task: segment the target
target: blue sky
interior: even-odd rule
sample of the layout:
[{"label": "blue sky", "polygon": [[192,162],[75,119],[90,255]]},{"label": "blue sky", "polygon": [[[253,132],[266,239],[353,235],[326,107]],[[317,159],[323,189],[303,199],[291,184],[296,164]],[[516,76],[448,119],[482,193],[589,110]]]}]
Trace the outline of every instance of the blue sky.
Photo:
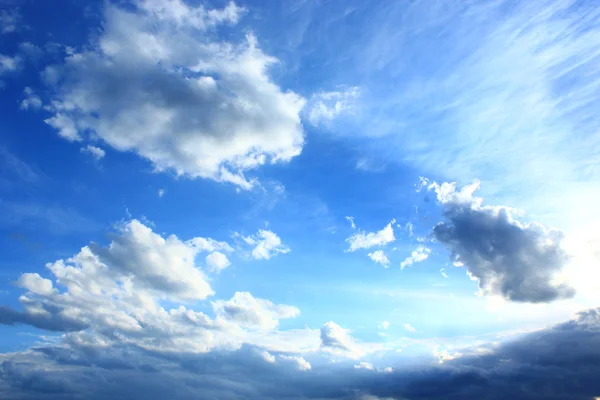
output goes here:
[{"label": "blue sky", "polygon": [[[459,398],[538,398],[525,386],[553,385],[552,374],[568,366],[563,354],[543,353],[566,345],[591,346],[597,338],[600,240],[597,236],[600,151],[597,110],[600,55],[597,5],[588,1],[406,1],[352,1],[212,2],[173,0],[92,1],[0,1],[0,354],[0,398],[165,398],[215,398],[382,399]],[[575,389],[554,388],[557,398],[589,399],[600,394],[588,371],[574,376],[581,384]],[[290,384],[284,389],[261,383],[268,374]],[[549,357],[553,373],[540,371],[539,357]],[[542,334],[548,341],[531,350],[532,337]],[[414,390],[423,383],[440,388],[440,393]],[[527,382],[520,393],[509,388],[515,380]],[[487,383],[471,386],[472,373]],[[494,365],[512,359],[500,373]]]}]

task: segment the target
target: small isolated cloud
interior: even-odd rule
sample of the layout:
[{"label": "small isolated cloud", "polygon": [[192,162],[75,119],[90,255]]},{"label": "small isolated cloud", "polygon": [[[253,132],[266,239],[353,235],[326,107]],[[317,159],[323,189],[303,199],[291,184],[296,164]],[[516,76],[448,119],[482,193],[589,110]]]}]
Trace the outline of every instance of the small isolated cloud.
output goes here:
[{"label": "small isolated cloud", "polygon": [[19,105],[22,110],[39,110],[42,106],[42,101],[40,97],[36,94],[34,92],[29,86],[24,89],[24,98]]},{"label": "small isolated cloud", "polygon": [[406,322],[403,326],[404,329],[409,332],[414,333],[417,331],[413,326],[407,323]]},{"label": "small isolated cloud", "polygon": [[419,246],[410,253],[412,254],[400,263],[402,269],[408,266],[424,261],[428,258],[431,251],[430,249],[424,246]]},{"label": "small isolated cloud", "polygon": [[354,366],[355,369],[359,369],[374,370],[374,365],[368,362],[361,362],[358,364],[354,365]]},{"label": "small isolated cloud", "polygon": [[382,323],[378,325],[379,330],[380,329],[387,330],[389,328],[390,324],[388,321],[382,321]]},{"label": "small isolated cloud", "polygon": [[321,92],[313,95],[306,107],[306,111],[308,120],[314,126],[325,125],[340,116],[346,114],[352,114],[356,109],[356,101],[361,93],[359,87],[349,87],[339,91]]},{"label": "small isolated cloud", "polygon": [[0,33],[4,34],[13,32],[17,30],[17,27],[20,20],[20,15],[17,9],[5,9],[0,11]]},{"label": "small isolated cloud", "polygon": [[159,189],[157,193],[159,198],[161,198],[165,195],[166,191],[166,190],[162,188],[160,189]]},{"label": "small isolated cloud", "polygon": [[383,265],[385,268],[389,268],[390,262],[383,250],[376,250],[376,251],[369,253],[368,256],[372,260],[376,263]]},{"label": "small isolated cloud", "polygon": [[80,149],[81,152],[89,154],[97,160],[98,160],[102,159],[105,155],[105,151],[102,149],[98,147],[91,145],[87,145],[87,146]]},{"label": "small isolated cloud", "polygon": [[446,269],[445,268],[441,268],[440,271],[441,275],[445,278],[448,278],[448,276],[446,272]]},{"label": "small isolated cloud", "polygon": [[354,217],[348,216],[346,216],[345,219],[350,222],[352,229],[356,229],[356,226],[354,221]]},{"label": "small isolated cloud", "polygon": [[11,57],[6,55],[0,54],[0,75],[16,71],[21,67],[22,59],[18,56]]},{"label": "small isolated cloud", "polygon": [[208,267],[209,271],[214,272],[218,272],[226,268],[231,264],[229,260],[226,255],[220,252],[216,251],[206,256],[205,260]]},{"label": "small isolated cloud", "polygon": [[367,249],[376,246],[382,246],[394,241],[395,239],[393,227],[392,225],[395,223],[395,218],[380,231],[367,233],[360,231],[346,239],[350,246],[347,251],[353,252],[359,249]]},{"label": "small isolated cloud", "polygon": [[269,230],[259,230],[255,235],[243,236],[239,234],[235,234],[234,237],[240,237],[245,244],[253,247],[251,252],[251,256],[256,259],[263,259],[267,260],[278,254],[282,254],[289,253],[290,251],[289,247],[285,246],[277,234]]},{"label": "small isolated cloud", "polygon": [[268,300],[256,298],[247,292],[236,292],[232,298],[227,301],[219,300],[213,302],[213,309],[216,315],[226,320],[234,322],[240,326],[253,329],[266,330],[275,329],[278,325],[280,319],[294,318],[300,314],[300,310],[296,307],[285,305],[277,305]]},{"label": "small isolated cloud", "polygon": [[450,250],[456,266],[464,265],[470,275],[478,281],[481,294],[497,294],[510,301],[540,303],[574,296],[575,290],[565,283],[556,280],[557,276],[567,264],[569,257],[562,247],[563,235],[560,231],[546,227],[536,222],[523,223],[515,218],[517,213],[508,207],[500,206],[483,206],[483,199],[473,195],[479,188],[479,181],[457,190],[456,183],[430,184],[427,189],[435,191],[445,219],[433,228],[433,237]]},{"label": "small isolated cloud", "polygon": [[85,45],[73,49],[58,64],[47,66],[44,78],[53,96],[49,111],[54,115],[45,121],[67,140],[98,138],[118,151],[133,152],[150,161],[157,171],[171,170],[180,175],[232,183],[242,189],[251,189],[256,180],[245,178],[244,173],[261,165],[287,162],[302,152],[304,137],[300,114],[306,100],[291,91],[284,91],[269,78],[268,69],[279,60],[261,51],[256,36],[250,33],[238,44],[218,35],[221,28],[237,24],[247,11],[232,2],[221,8],[208,8],[196,2],[171,1],[167,2],[135,0],[125,8],[116,2],[105,2],[103,28],[98,37],[94,34]]}]

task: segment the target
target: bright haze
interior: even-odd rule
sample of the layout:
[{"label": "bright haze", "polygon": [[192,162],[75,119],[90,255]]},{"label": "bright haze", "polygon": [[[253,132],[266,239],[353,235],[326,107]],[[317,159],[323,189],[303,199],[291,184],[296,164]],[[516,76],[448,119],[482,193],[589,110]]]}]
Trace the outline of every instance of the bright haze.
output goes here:
[{"label": "bright haze", "polygon": [[0,0],[0,399],[389,400],[504,399],[591,400],[600,395],[600,3],[594,1],[440,0],[300,0],[227,2],[220,0]]}]

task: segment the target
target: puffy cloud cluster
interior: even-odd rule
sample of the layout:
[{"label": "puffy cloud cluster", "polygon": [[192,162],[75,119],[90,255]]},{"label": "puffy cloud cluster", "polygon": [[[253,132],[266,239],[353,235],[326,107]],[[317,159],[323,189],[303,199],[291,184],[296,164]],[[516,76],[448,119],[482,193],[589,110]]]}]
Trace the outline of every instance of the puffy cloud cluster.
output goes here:
[{"label": "puffy cloud cluster", "polygon": [[[99,36],[92,38],[87,46],[69,52],[62,63],[47,67],[44,76],[54,95],[47,108],[53,115],[45,120],[64,138],[71,141],[80,141],[93,137],[120,151],[132,151],[151,161],[157,170],[171,170],[180,175],[205,178],[232,183],[246,189],[252,187],[253,181],[245,178],[244,172],[267,163],[286,162],[301,152],[304,139],[299,114],[305,100],[293,92],[284,92],[268,78],[267,69],[278,60],[262,52],[255,37],[249,32],[244,43],[237,44],[218,39],[216,33],[220,27],[238,23],[246,10],[232,3],[220,9],[210,9],[179,0],[160,1],[150,0],[137,0],[128,8],[107,2],[103,27]],[[0,65],[12,66],[10,59],[0,59]]]},{"label": "puffy cloud cluster", "polygon": [[[230,300],[213,301],[214,317],[193,309],[187,303],[205,299],[214,293],[203,270],[196,262],[200,255],[208,253],[208,257],[220,251],[234,251],[227,243],[200,237],[184,241],[175,236],[162,237],[136,219],[119,225],[110,243],[105,247],[91,243],[69,259],[56,261],[45,265],[52,275],[52,279],[47,279],[36,273],[23,273],[15,284],[28,291],[19,298],[23,311],[5,307],[0,308],[0,324],[27,324],[43,329],[65,332],[63,345],[70,347],[74,342],[85,347],[112,349],[130,346],[156,352],[204,353],[216,349],[236,350],[245,343],[259,342],[266,350],[279,333],[274,331],[280,319],[297,317],[300,311],[292,306],[275,304],[265,299],[256,298],[246,292],[236,292]],[[306,337],[314,336],[316,346],[317,334],[307,330],[288,332],[287,351],[294,352],[306,345]],[[252,337],[251,331],[262,330],[262,338]],[[174,305],[170,309],[163,306],[165,300]]]},{"label": "puffy cloud cluster", "polygon": [[425,182],[429,190],[434,190],[442,209],[445,220],[437,224],[433,230],[433,235],[436,240],[446,246],[453,254],[455,265],[464,265],[471,276],[477,279],[482,293],[500,295],[511,301],[537,303],[572,297],[575,291],[567,284],[558,280],[558,275],[570,260],[562,245],[563,236],[560,231],[546,227],[536,222],[523,223],[516,219],[516,210],[501,206],[484,206],[482,198],[474,196],[474,192],[479,188],[479,181],[457,190],[455,183],[429,184]]}]

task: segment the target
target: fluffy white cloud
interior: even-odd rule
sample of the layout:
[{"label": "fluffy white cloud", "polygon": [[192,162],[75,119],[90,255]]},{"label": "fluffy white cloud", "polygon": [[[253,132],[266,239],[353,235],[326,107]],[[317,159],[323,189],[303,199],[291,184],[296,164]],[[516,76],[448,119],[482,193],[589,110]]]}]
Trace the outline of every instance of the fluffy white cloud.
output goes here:
[{"label": "fluffy white cloud", "polygon": [[0,75],[11,72],[13,72],[19,69],[22,61],[20,57],[18,56],[11,57],[6,55],[0,54]]},{"label": "fluffy white cloud", "polygon": [[43,295],[50,295],[54,293],[55,289],[53,288],[53,284],[51,280],[43,278],[37,273],[23,273],[20,277],[17,283],[20,287],[24,288],[36,294]]},{"label": "fluffy white cloud", "polygon": [[383,250],[377,250],[368,254],[368,257],[375,262],[380,264],[387,268],[389,267],[390,262]]},{"label": "fluffy white cloud", "polygon": [[249,292],[236,292],[230,300],[226,301],[220,300],[213,302],[213,307],[215,314],[229,321],[233,321],[243,327],[257,329],[273,329],[277,327],[280,319],[293,318],[300,314],[300,310],[296,307],[285,305],[278,305],[274,304],[268,300],[255,298]]},{"label": "fluffy white cloud", "polygon": [[209,268],[213,272],[217,272],[222,270],[226,268],[231,264],[229,260],[226,255],[220,252],[216,251],[206,256],[205,260]]},{"label": "fluffy white cloud", "polygon": [[42,101],[40,97],[36,94],[34,92],[29,86],[24,89],[24,96],[25,98],[21,101],[20,106],[21,109],[26,110],[30,109],[35,110],[40,109],[42,105]]},{"label": "fluffy white cloud", "polygon": [[431,251],[430,249],[424,246],[419,246],[411,252],[411,255],[401,262],[401,268],[403,269],[407,266],[413,265],[415,263],[422,262],[428,258]]},{"label": "fluffy white cloud", "polygon": [[351,358],[360,358],[364,353],[355,342],[355,341],[348,330],[341,327],[332,321],[328,321],[321,328],[320,339],[321,337],[321,349],[326,352],[336,355]]},{"label": "fluffy white cloud", "polygon": [[412,333],[416,332],[416,329],[411,325],[407,323],[406,322],[403,326],[405,330]]},{"label": "fluffy white cloud", "polygon": [[333,120],[343,114],[352,114],[356,108],[356,101],[360,94],[360,89],[357,87],[348,87],[338,91],[325,92],[321,92],[313,95],[306,107],[307,120],[312,124],[316,126],[327,123]]},{"label": "fluffy white cloud", "polygon": [[163,188],[159,189],[157,193],[159,198],[162,198],[164,195],[166,191],[164,190],[166,189],[161,189]]},{"label": "fluffy white cloud", "polygon": [[563,236],[560,231],[548,228],[536,222],[522,223],[515,218],[518,212],[507,207],[482,205],[484,199],[474,196],[474,192],[479,189],[479,181],[457,190],[455,183],[431,183],[427,189],[435,191],[445,219],[434,227],[433,234],[435,239],[446,246],[452,253],[456,266],[465,266],[470,275],[478,280],[481,294],[498,294],[511,301],[539,303],[574,296],[574,290],[566,283],[559,280],[558,276],[570,260],[562,246]]},{"label": "fluffy white cloud", "polygon": [[251,252],[252,257],[256,259],[263,259],[267,260],[278,254],[284,254],[290,251],[289,247],[284,245],[278,235],[271,231],[267,230],[259,230],[255,235],[245,236],[238,234],[233,235],[236,237],[240,237],[246,245],[252,246],[253,248]]},{"label": "fluffy white cloud", "polygon": [[107,3],[102,33],[86,46],[75,50],[65,58],[63,63],[51,66],[54,96],[50,109],[55,115],[45,120],[68,140],[86,139],[91,134],[119,151],[132,151],[151,161],[157,170],[174,170],[177,174],[234,183],[247,190],[254,183],[244,177],[244,171],[269,163],[286,162],[301,152],[304,139],[299,114],[305,100],[293,92],[284,92],[268,78],[267,69],[278,60],[261,51],[254,36],[250,32],[244,43],[236,44],[218,39],[217,30],[223,25],[238,23],[245,10],[232,3],[221,9],[208,9],[179,0],[163,1],[138,0],[126,9]]},{"label": "fluffy white cloud", "polygon": [[92,145],[88,145],[85,147],[81,148],[80,152],[89,154],[97,160],[98,160],[102,159],[105,155],[105,151],[102,149],[98,147]]},{"label": "fluffy white cloud", "polygon": [[367,233],[360,231],[346,239],[350,246],[348,251],[352,252],[361,249],[367,249],[376,246],[382,246],[395,240],[394,231],[392,225],[396,222],[393,220],[379,231]]}]

